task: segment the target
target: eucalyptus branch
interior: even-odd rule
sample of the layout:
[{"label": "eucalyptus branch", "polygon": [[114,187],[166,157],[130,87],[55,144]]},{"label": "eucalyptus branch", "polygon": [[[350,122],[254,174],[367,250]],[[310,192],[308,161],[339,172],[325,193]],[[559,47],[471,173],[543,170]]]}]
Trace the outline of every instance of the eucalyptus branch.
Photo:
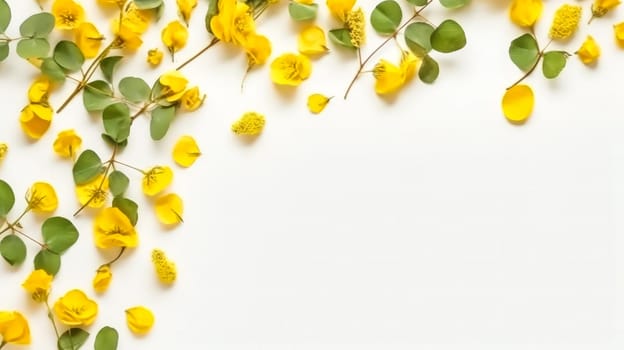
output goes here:
[{"label": "eucalyptus branch", "polygon": [[112,154],[110,158],[107,162],[107,166],[104,172],[104,175],[98,186],[97,191],[95,191],[93,195],[72,215],[76,216],[90,204],[95,198],[97,193],[101,191],[105,181],[112,166],[115,161],[115,158],[118,148],[117,144],[116,146],[115,144]]}]

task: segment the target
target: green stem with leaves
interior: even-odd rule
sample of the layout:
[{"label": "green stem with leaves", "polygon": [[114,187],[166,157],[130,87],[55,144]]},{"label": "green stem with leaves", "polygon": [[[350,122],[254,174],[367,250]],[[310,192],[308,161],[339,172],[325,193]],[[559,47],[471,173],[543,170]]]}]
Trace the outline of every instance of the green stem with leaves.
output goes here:
[{"label": "green stem with leaves", "polygon": [[535,69],[536,69],[543,57],[545,53],[545,51],[551,43],[552,41],[551,39],[541,51],[538,44],[538,49],[539,51],[534,63],[533,64],[525,73],[525,74],[510,86],[506,89],[508,90],[515,86],[519,84],[532,74]]},{"label": "green stem with leaves", "polygon": [[52,325],[56,335],[58,341],[59,338],[60,340],[60,333],[58,329],[55,320],[54,322],[54,317],[51,309],[47,300],[46,299],[45,303],[47,310],[47,315]]},{"label": "green stem with leaves", "polygon": [[76,216],[90,204],[95,198],[97,194],[101,191],[103,186],[112,167],[115,161],[115,157],[117,153],[118,147],[119,146],[115,145],[112,154],[110,158],[106,163],[107,163],[102,180],[100,182],[97,189],[93,195],[72,215]]}]

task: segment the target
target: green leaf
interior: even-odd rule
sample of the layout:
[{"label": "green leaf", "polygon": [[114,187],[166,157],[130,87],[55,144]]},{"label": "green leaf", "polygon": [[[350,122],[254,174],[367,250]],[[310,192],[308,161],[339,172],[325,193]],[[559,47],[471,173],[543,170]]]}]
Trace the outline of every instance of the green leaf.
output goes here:
[{"label": "green leaf", "polygon": [[18,265],[24,262],[27,253],[27,249],[25,244],[21,238],[13,234],[11,234],[3,238],[0,242],[0,253],[2,256],[11,266]]},{"label": "green leaf", "polygon": [[423,6],[427,4],[428,2],[428,0],[407,0],[407,2],[415,6]]},{"label": "green leaf", "polygon": [[552,79],[557,77],[562,71],[565,67],[569,54],[564,51],[550,51],[545,53],[543,57],[542,68],[544,77],[548,79]]},{"label": "green leaf", "polygon": [[117,142],[112,138],[108,135],[104,133],[102,133],[101,136],[104,141],[111,146],[126,147],[128,143],[128,142],[127,138],[125,141],[119,143]]},{"label": "green leaf", "polygon": [[158,107],[154,109],[151,113],[150,132],[152,139],[157,141],[163,138],[166,134],[175,116],[175,106],[171,106],[169,107]]},{"label": "green leaf", "polygon": [[159,7],[163,2],[163,0],[133,0],[134,3],[138,9],[151,9]]},{"label": "green leaf", "polygon": [[5,0],[0,0],[0,33],[4,33],[8,27],[10,23],[11,19],[11,11],[9,6]]},{"label": "green leaf", "polygon": [[122,95],[132,102],[142,102],[148,99],[150,95],[151,90],[149,86],[143,79],[135,77],[124,77],[119,83],[119,90]]},{"label": "green leaf", "polygon": [[100,68],[106,81],[112,83],[113,79],[113,76],[115,69],[116,66],[123,57],[124,56],[110,56],[102,60],[100,64]]},{"label": "green leaf", "polygon": [[210,24],[212,17],[214,17],[218,12],[218,0],[208,0],[208,9],[205,18],[205,26],[208,33],[212,34],[212,30]]},{"label": "green leaf", "polygon": [[42,12],[33,15],[29,17],[21,24],[19,29],[22,37],[28,37],[43,38],[47,37],[49,33],[53,30],[55,22],[55,17],[51,14],[46,12]]},{"label": "green leaf", "polygon": [[106,326],[101,329],[98,333],[96,337],[94,346],[94,350],[117,350],[118,344],[118,337],[119,339],[118,333],[114,328]]},{"label": "green leaf", "polygon": [[372,12],[370,19],[371,24],[378,34],[385,35],[392,35],[397,29],[402,19],[402,11],[400,6],[395,0],[385,0],[378,4]]},{"label": "green leaf", "polygon": [[0,218],[5,218],[12,208],[14,206],[15,200],[14,192],[8,183],[0,179]]},{"label": "green leaf", "polygon": [[513,63],[521,70],[526,71],[530,69],[537,62],[539,53],[538,44],[533,35],[528,33],[522,35],[511,42],[509,49],[509,55]]},{"label": "green leaf", "polygon": [[79,233],[77,229],[68,219],[61,217],[51,217],[44,221],[42,225],[42,236],[46,244],[51,251],[60,255],[64,253],[68,249],[75,244],[79,236]]},{"label": "green leaf", "polygon": [[50,49],[50,44],[46,38],[27,38],[19,40],[16,47],[16,51],[19,56],[25,59],[32,58],[37,58],[46,57]]},{"label": "green leaf", "polygon": [[107,134],[116,142],[123,142],[128,138],[130,131],[132,121],[131,120],[129,108],[125,103],[116,103],[106,107],[102,112],[104,128]]},{"label": "green leaf", "polygon": [[113,196],[116,197],[121,195],[127,190],[129,183],[129,179],[123,172],[116,170],[109,175],[109,188]]},{"label": "green leaf", "polygon": [[416,55],[420,57],[424,56],[432,50],[431,40],[431,36],[434,31],[434,27],[429,24],[424,22],[414,22],[407,26],[404,34],[406,43],[409,49]]},{"label": "green leaf", "polygon": [[43,249],[34,257],[34,269],[41,269],[45,270],[48,274],[52,275],[56,275],[60,269],[61,263],[61,259],[59,255],[47,249]]},{"label": "green leaf", "polygon": [[131,222],[134,227],[138,220],[138,205],[133,201],[129,199],[121,197],[115,197],[112,202],[112,206],[117,208],[125,214]]},{"label": "green leaf", "polygon": [[103,165],[100,158],[94,151],[90,150],[86,150],[81,153],[73,167],[72,171],[75,184],[79,185],[87,183],[91,181],[103,172]]},{"label": "green leaf", "polygon": [[53,56],[54,59],[57,64],[65,69],[70,72],[74,72],[80,69],[84,63],[85,59],[79,47],[74,43],[70,41],[64,40],[59,42],[58,42],[54,49]]},{"label": "green leaf", "polygon": [[88,332],[80,328],[71,328],[62,334],[59,339],[57,344],[58,350],[78,350],[84,345],[87,340],[89,336]]},{"label": "green leaf", "polygon": [[106,82],[102,80],[98,80],[87,84],[83,90],[83,103],[85,107],[88,112],[99,111],[103,110],[114,102],[114,94],[110,85]]},{"label": "green leaf", "polygon": [[295,21],[302,21],[313,20],[316,18],[318,9],[318,4],[314,3],[310,4],[303,4],[295,1],[291,1],[288,6],[288,10],[291,18]]},{"label": "green leaf", "polygon": [[333,29],[328,32],[328,35],[331,41],[341,46],[354,49],[356,47],[352,45],[351,38],[351,37],[348,29],[344,28],[340,28],[338,29]]},{"label": "green leaf", "polygon": [[462,48],[466,45],[466,37],[463,29],[457,22],[447,19],[440,24],[433,32],[431,35],[431,44],[433,49],[439,52],[448,53],[456,51]]},{"label": "green leaf", "polygon": [[[4,61],[9,55],[10,50],[7,42],[0,42],[0,62]],[[1,1],[3,0],[0,0]]]},{"label": "green leaf", "polygon": [[43,74],[53,81],[61,83],[65,81],[65,73],[63,70],[52,58],[48,57],[43,59],[42,64],[40,68],[42,73]]},{"label": "green leaf", "polygon": [[437,78],[439,74],[439,66],[437,62],[427,54],[423,59],[418,73],[420,80],[426,83],[433,83]]},{"label": "green leaf", "polygon": [[470,3],[470,0],[440,0],[441,5],[447,8],[454,9],[463,7]]}]

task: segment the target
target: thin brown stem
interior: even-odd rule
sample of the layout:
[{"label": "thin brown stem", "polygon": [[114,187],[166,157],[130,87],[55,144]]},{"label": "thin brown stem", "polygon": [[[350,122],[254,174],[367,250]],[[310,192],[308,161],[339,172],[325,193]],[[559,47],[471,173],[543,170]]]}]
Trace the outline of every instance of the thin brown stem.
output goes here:
[{"label": "thin brown stem", "polygon": [[552,40],[550,40],[543,49],[539,50],[539,45],[538,48],[539,51],[537,57],[534,63],[525,73],[525,74],[510,86],[506,89],[508,90],[517,85],[527,78],[536,69],[544,55],[545,51],[552,42]]},{"label": "thin brown stem", "polygon": [[126,167],[137,171],[143,174],[145,174],[145,170],[144,172],[143,170],[128,164],[122,162],[117,160],[114,160],[114,163],[121,165]]},{"label": "thin brown stem", "polygon": [[45,244],[38,241],[22,231],[14,227],[12,230],[18,233],[27,239],[33,242],[38,245],[42,248],[45,248]]},{"label": "thin brown stem", "polygon": [[207,46],[203,48],[198,52],[194,55],[188,59],[176,68],[176,70],[180,70],[184,68],[184,67],[192,62],[196,59],[213,46],[217,44],[220,40],[218,38],[214,37],[212,39]]},{"label": "thin brown stem", "polygon": [[122,256],[126,250],[126,247],[121,247],[121,249],[117,256],[107,263],[103,265],[105,265],[110,266],[119,260]]}]

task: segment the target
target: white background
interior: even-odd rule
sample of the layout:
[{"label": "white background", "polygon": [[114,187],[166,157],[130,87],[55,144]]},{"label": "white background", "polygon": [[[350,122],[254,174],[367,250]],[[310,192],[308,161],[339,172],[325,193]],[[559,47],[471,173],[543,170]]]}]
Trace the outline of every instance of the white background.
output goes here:
[{"label": "white background", "polygon": [[[446,15],[459,21],[468,33],[468,47],[454,54],[435,56],[441,64],[441,78],[431,87],[415,80],[394,99],[377,98],[370,75],[360,78],[346,102],[340,97],[356,68],[355,56],[332,46],[332,53],[314,61],[313,76],[296,89],[276,88],[268,78],[268,65],[251,72],[241,93],[239,84],[245,69],[245,56],[237,49],[220,44],[183,71],[209,96],[202,110],[179,116],[164,141],[154,143],[149,138],[147,117],[139,119],[132,131],[130,143],[118,159],[142,168],[166,163],[176,169],[172,189],[186,200],[185,224],[171,231],[157,224],[150,202],[140,191],[140,174],[131,172],[130,196],[141,204],[138,230],[142,244],[115,265],[111,290],[99,297],[90,286],[97,266],[112,256],[95,249],[92,238],[92,212],[85,211],[75,221],[82,235],[78,243],[63,257],[63,266],[53,285],[52,302],[71,288],[81,288],[100,303],[100,316],[88,330],[94,335],[101,326],[110,325],[120,330],[120,349],[314,349],[620,349],[624,343],[624,306],[618,298],[624,291],[621,255],[624,251],[621,213],[624,208],[624,122],[622,118],[622,51],[613,41],[612,24],[624,20],[624,9],[587,25],[590,1],[579,2],[585,9],[582,28],[570,42],[551,46],[574,52],[588,33],[592,33],[604,52],[597,67],[587,68],[574,56],[558,80],[546,81],[538,70],[526,81],[533,86],[537,100],[532,118],[523,126],[509,125],[500,112],[500,100],[505,88],[521,75],[507,57],[508,43],[522,32],[507,20],[506,1],[476,1],[463,11],[446,12],[437,3],[423,13],[438,24]],[[37,72],[14,54],[0,66],[3,112],[0,139],[10,144],[10,154],[0,167],[0,176],[14,186],[18,199],[35,180],[54,184],[61,200],[57,215],[70,216],[77,207],[69,162],[54,156],[51,145],[59,131],[74,127],[83,138],[83,148],[94,149],[106,159],[111,151],[99,138],[102,128],[97,116],[88,116],[78,98],[55,119],[50,130],[38,143],[29,142],[19,129],[18,112],[27,103],[26,90]],[[54,335],[42,308],[32,302],[19,285],[31,271],[36,247],[29,244],[29,259],[18,269],[0,263],[0,310],[19,309],[31,320],[33,349],[54,349]],[[297,25],[290,22],[284,2],[258,20],[258,31],[272,39],[274,54],[296,50]],[[137,75],[151,82],[173,64],[166,59],[160,68],[152,71],[143,60],[148,49],[160,46],[159,30],[176,16],[174,2],[169,0],[165,18],[152,27],[136,57],[126,61],[117,76]],[[243,142],[229,131],[230,124],[249,109],[267,115],[266,131],[254,142]],[[164,249],[179,267],[179,279],[172,288],[162,288],[156,280],[148,257],[155,246]],[[186,133],[196,137],[204,154],[191,169],[175,168],[170,153],[175,140]],[[142,304],[153,309],[158,322],[147,337],[135,337],[126,329],[123,309]],[[202,23],[207,3],[202,1],[192,19],[190,44],[176,56],[180,62],[208,42]],[[314,91],[337,96],[320,116],[310,115],[305,106],[307,96]],[[15,18],[8,32],[16,35],[20,21],[37,10],[34,1],[11,1]],[[85,0],[89,18],[109,37],[107,14]],[[548,1],[537,37],[543,46],[553,11],[563,1]],[[321,2],[319,24],[326,29],[337,27]],[[22,223],[36,237],[42,217],[30,216]],[[74,86],[70,81],[50,99],[57,107]],[[399,55],[395,46],[388,46],[379,56],[396,61]],[[381,39],[370,31],[366,55]],[[376,3],[359,1],[368,15]],[[25,203],[20,200],[12,215],[17,215]]]}]

